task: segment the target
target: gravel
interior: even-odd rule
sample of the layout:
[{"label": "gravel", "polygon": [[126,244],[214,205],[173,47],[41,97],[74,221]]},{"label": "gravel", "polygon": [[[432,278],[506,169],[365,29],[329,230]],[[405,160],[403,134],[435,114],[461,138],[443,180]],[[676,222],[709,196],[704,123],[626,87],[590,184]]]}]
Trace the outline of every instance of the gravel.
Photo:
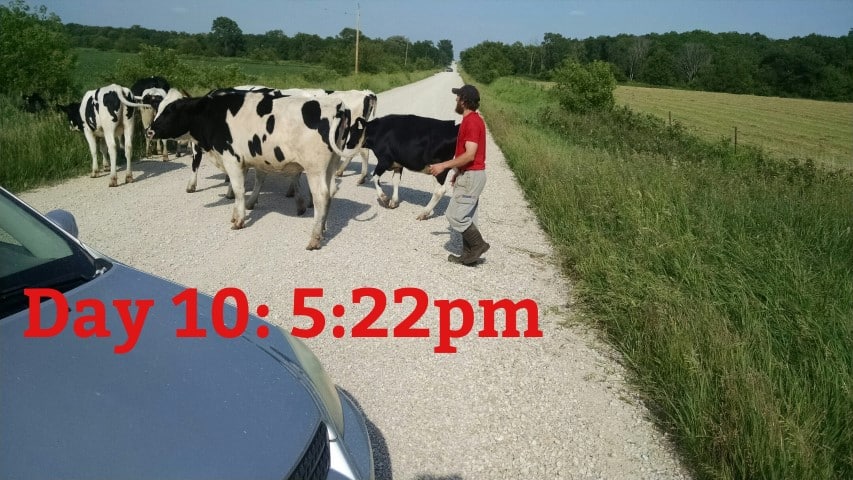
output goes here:
[{"label": "gravel", "polygon": [[[23,193],[20,197],[43,212],[61,207],[75,213],[82,240],[124,263],[211,294],[227,286],[245,290],[253,310],[262,303],[269,306],[268,320],[284,328],[309,325],[308,318],[293,316],[294,289],[323,288],[323,298],[308,298],[305,303],[324,312],[328,323],[322,334],[307,341],[338,385],[354,396],[367,416],[373,442],[377,479],[459,480],[507,478],[566,479],[689,478],[667,438],[654,426],[645,407],[628,386],[617,356],[574,316],[572,283],[561,275],[551,244],[540,228],[501,153],[489,135],[487,149],[488,182],[480,203],[480,229],[492,248],[476,268],[448,264],[447,255],[461,250],[461,237],[450,234],[444,214],[449,197],[439,202],[435,216],[422,222],[414,219],[430,197],[432,178],[408,170],[403,176],[400,207],[391,211],[378,204],[372,182],[355,185],[360,162],[352,161],[332,202],[322,249],[307,252],[313,209],[299,218],[293,199],[285,197],[282,178],[270,175],[256,209],[249,212],[244,230],[230,230],[231,201],[225,199],[224,175],[207,162],[201,166],[197,193],[185,193],[190,159],[186,156],[167,162],[152,158],[133,163],[136,182],[107,188],[108,177],[71,179],[60,184]],[[457,73],[440,73],[428,79],[379,94],[378,114],[409,113],[458,121],[450,88],[463,84]],[[542,338],[479,338],[476,334],[483,320],[478,300],[535,300]],[[474,307],[475,324],[470,336],[452,341],[458,352],[437,355],[439,310],[433,301],[463,299]],[[431,303],[415,326],[431,330],[429,338],[395,338],[393,328],[415,308],[412,298],[395,303],[393,290],[405,287],[421,289]],[[375,305],[370,298],[354,303],[353,290],[364,286],[377,289],[386,295],[387,304],[373,327],[387,327],[389,338],[351,338],[350,331]],[[338,339],[331,334],[333,324],[346,326],[346,336]],[[345,315],[337,319],[331,312],[336,303],[345,306]],[[523,333],[528,325],[521,313],[518,327]],[[452,315],[454,328],[462,324],[460,315]],[[390,174],[383,177],[390,195]],[[503,329],[502,315],[498,315],[497,330]],[[130,298],[144,293],[128,291]]]}]

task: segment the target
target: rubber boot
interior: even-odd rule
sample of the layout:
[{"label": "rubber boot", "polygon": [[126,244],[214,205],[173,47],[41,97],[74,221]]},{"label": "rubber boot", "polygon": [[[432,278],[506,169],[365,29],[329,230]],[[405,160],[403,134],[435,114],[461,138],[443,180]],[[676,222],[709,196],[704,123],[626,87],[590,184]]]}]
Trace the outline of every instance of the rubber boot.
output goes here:
[{"label": "rubber boot", "polygon": [[451,254],[448,257],[448,261],[452,263],[460,264],[462,258],[470,255],[469,250],[470,252],[470,245],[467,239],[463,235],[463,252],[461,256],[458,256]]},{"label": "rubber boot", "polygon": [[463,244],[466,240],[470,248],[467,252],[463,252],[463,254],[459,259],[459,263],[466,265],[472,265],[491,247],[488,243],[484,241],[481,234],[476,226],[472,223],[463,233]]}]

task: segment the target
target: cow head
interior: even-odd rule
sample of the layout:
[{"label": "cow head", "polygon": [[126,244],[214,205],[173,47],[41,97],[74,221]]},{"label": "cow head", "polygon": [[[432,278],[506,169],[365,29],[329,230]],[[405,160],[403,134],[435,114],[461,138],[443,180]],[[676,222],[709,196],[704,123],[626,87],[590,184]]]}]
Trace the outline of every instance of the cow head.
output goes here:
[{"label": "cow head", "polygon": [[189,133],[191,120],[190,116],[197,105],[200,99],[186,98],[181,98],[168,103],[161,102],[159,111],[148,129],[146,133],[148,138],[153,139],[177,139]]},{"label": "cow head", "polygon": [[83,129],[83,120],[80,112],[81,102],[73,102],[65,105],[57,105],[56,107],[58,111],[65,113],[71,130],[82,131]]}]

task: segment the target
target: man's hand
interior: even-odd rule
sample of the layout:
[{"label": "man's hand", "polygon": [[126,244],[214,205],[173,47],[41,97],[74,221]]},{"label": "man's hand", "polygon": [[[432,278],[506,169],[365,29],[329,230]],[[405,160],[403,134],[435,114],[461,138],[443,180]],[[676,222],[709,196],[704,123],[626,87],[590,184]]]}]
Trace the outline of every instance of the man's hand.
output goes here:
[{"label": "man's hand", "polygon": [[441,163],[435,164],[431,164],[429,167],[429,171],[431,175],[435,176],[439,175],[447,169],[443,162]]}]

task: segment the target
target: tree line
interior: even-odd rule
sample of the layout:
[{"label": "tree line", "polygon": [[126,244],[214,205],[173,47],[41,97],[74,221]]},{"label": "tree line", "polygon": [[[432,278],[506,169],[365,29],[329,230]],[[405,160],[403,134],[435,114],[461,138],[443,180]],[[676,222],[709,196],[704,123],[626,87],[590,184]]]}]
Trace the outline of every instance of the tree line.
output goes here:
[{"label": "tree line", "polygon": [[460,56],[462,67],[477,80],[488,83],[499,77],[516,75],[551,81],[562,65],[568,62],[586,64],[599,61],[608,63],[617,81],[651,85],[731,93],[841,101],[853,101],[853,28],[845,36],[836,38],[814,34],[782,40],[771,39],[761,34],[722,33],[716,34],[700,30],[681,33],[671,32],[662,34],[602,36],[579,39],[567,38],[558,33],[546,33],[542,42],[538,44],[483,42],[462,52]]},{"label": "tree line", "polygon": [[[272,30],[262,34],[244,34],[235,20],[225,17],[218,17],[212,21],[211,32],[194,34],[181,32],[152,30],[135,25],[129,28],[89,26],[71,23],[64,25],[64,29],[74,47],[138,53],[145,45],[174,50],[179,54],[197,56],[220,57],[245,57],[262,61],[276,61],[281,60],[320,64],[343,75],[353,73],[355,65],[356,29],[345,28],[335,37],[321,37],[315,34],[297,33],[289,37],[281,30]],[[410,41],[406,36],[393,36],[386,39],[372,38],[359,31],[359,71],[367,73],[410,71],[443,67],[450,64],[454,55],[452,41],[444,39],[435,43],[431,41]]]}]

